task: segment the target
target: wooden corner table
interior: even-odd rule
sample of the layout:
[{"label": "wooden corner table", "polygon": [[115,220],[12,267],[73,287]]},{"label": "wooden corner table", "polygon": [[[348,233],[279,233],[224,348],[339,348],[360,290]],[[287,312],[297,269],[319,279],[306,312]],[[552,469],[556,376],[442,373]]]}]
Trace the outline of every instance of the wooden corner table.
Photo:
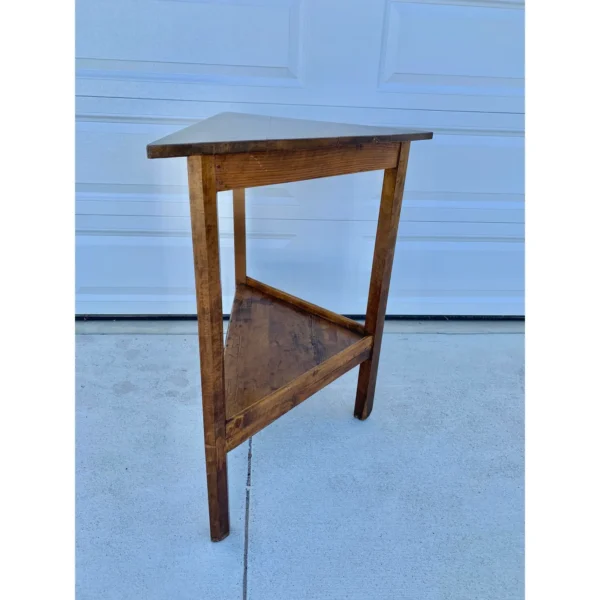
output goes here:
[{"label": "wooden corner table", "polygon": [[[147,145],[148,158],[187,157],[199,335],[202,397],[211,540],[220,541],[229,534],[227,453],[350,369],[360,364],[354,416],[364,421],[372,411],[384,320],[411,141],[432,139],[430,132],[301,120],[232,113],[222,113]],[[366,315],[365,326],[253,279],[246,274],[245,188],[362,172],[385,168]],[[217,192],[233,189],[235,274],[236,288],[227,337],[224,344],[220,272]]]}]

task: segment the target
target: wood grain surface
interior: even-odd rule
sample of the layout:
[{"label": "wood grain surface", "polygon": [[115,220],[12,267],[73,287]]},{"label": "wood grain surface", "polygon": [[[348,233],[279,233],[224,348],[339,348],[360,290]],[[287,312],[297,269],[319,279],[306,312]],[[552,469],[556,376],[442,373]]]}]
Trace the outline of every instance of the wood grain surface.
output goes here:
[{"label": "wood grain surface", "polygon": [[222,296],[220,274],[217,198],[214,169],[214,159],[210,157],[189,157],[188,164],[190,207],[197,303],[205,450],[211,540],[219,541],[229,534],[229,519],[225,419],[225,392],[223,334]]},{"label": "wood grain surface", "polygon": [[218,191],[286,183],[384,169],[396,166],[398,160],[399,144],[394,142],[380,143],[371,142],[359,145],[328,149],[302,150],[282,150],[237,154],[215,155],[216,182]]},{"label": "wood grain surface", "polygon": [[236,283],[246,283],[246,228],[245,189],[233,189],[233,196],[234,253],[235,263],[235,277]]},{"label": "wood grain surface", "polygon": [[374,336],[372,357],[361,365],[359,373],[354,413],[355,417],[364,421],[372,412],[385,316],[400,216],[410,148],[410,143],[402,143],[397,168],[385,170],[377,228],[365,324],[366,332]]},{"label": "wood grain surface", "polygon": [[[187,156],[198,322],[210,532],[212,541],[222,540],[229,532],[227,457],[228,452],[352,368],[360,364],[354,415],[365,420],[372,411],[384,322],[411,140],[431,138],[429,133],[230,114],[220,115],[149,146],[149,156]],[[365,326],[247,276],[246,267],[246,227],[245,188],[379,169],[385,169],[377,229]],[[233,189],[234,243],[236,289],[227,336],[223,344],[222,297],[220,270],[217,191]]]},{"label": "wood grain surface", "polygon": [[306,311],[323,318],[362,336],[367,334],[364,326],[353,320],[292,295],[247,276],[246,281],[247,285]]},{"label": "wood grain surface", "polygon": [[229,322],[225,354],[226,418],[231,419],[246,409],[337,354],[361,339],[364,336],[249,286],[238,285]]},{"label": "wood grain surface", "polygon": [[370,335],[360,339],[336,354],[327,359],[270,394],[227,421],[226,429],[227,433],[227,451],[233,449],[315,393],[365,360],[371,355],[373,339]]}]

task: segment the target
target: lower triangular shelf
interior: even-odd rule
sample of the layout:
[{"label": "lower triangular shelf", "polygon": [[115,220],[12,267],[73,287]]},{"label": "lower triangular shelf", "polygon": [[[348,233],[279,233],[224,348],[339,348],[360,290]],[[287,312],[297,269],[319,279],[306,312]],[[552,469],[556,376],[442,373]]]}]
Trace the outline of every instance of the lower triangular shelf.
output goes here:
[{"label": "lower triangular shelf", "polygon": [[[348,360],[356,360],[359,353],[362,361],[370,349],[371,337],[362,335],[249,286],[238,284],[231,313],[225,350],[226,417],[229,421],[253,405],[308,373],[315,377],[324,377],[327,373],[324,367],[324,374],[315,368],[342,352],[345,362],[333,366],[339,373],[329,369],[336,377],[348,370],[345,365]],[[362,339],[363,343],[354,351],[349,349]]]}]

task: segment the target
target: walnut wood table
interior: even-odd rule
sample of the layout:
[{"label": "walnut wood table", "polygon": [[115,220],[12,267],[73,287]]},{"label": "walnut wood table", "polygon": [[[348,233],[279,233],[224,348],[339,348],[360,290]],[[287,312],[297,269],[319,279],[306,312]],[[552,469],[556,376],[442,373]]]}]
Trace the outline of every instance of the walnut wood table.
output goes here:
[{"label": "walnut wood table", "polygon": [[[202,397],[211,540],[220,541],[229,534],[227,453],[335,379],[360,364],[354,415],[364,421],[372,411],[388,292],[411,141],[432,139],[432,132],[309,121],[230,113],[221,113],[147,146],[148,158],[187,157],[199,335]],[[359,323],[257,281],[246,274],[245,188],[368,171],[385,169],[365,323]],[[217,204],[217,192],[233,189],[235,273],[236,289],[226,340],[224,344]]]}]

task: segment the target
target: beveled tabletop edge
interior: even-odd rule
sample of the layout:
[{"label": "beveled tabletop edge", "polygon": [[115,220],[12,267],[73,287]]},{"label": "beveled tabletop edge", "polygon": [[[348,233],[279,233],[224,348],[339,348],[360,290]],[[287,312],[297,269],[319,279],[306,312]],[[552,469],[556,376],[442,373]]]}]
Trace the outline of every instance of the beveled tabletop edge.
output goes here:
[{"label": "beveled tabletop edge", "polygon": [[[329,126],[355,128],[363,131],[351,135],[331,136],[264,138],[256,137],[247,139],[192,141],[179,142],[173,141],[181,133],[193,127],[200,127],[206,119],[153,142],[147,145],[147,158],[186,157],[196,155],[208,155],[271,151],[329,149],[370,144],[427,140],[433,138],[433,131],[403,130],[399,128],[389,127],[389,133],[385,133],[386,127],[345,124],[326,121],[321,122],[298,119],[280,119],[284,121],[297,121],[299,125],[306,123],[307,127],[322,124],[325,129]],[[250,118],[255,117],[264,119],[267,117],[240,113],[220,113],[209,120],[227,115]],[[373,133],[369,132],[370,128],[374,129]]]}]

